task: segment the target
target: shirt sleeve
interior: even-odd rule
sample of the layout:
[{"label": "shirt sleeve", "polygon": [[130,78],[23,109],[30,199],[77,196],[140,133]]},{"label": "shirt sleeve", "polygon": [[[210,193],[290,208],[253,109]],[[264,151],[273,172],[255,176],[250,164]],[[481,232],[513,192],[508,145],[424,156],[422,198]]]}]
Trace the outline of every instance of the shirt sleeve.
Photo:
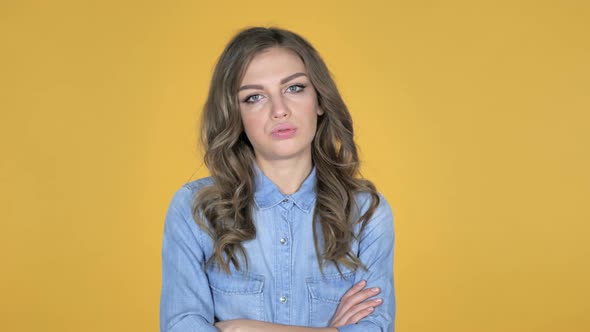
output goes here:
[{"label": "shirt sleeve", "polygon": [[358,269],[354,281],[367,280],[367,287],[380,287],[382,292],[374,298],[382,298],[384,302],[369,315],[357,323],[343,326],[337,329],[341,332],[393,332],[395,328],[395,316],[396,308],[393,273],[394,247],[394,231],[393,214],[390,205],[380,193],[380,202],[359,240],[359,258],[364,263],[368,270]]},{"label": "shirt sleeve", "polygon": [[184,186],[174,194],[168,209],[165,220],[162,248],[162,284],[160,304],[160,332],[195,332],[199,331],[212,332],[219,332],[213,325],[214,317],[214,310],[212,297],[204,267],[205,263],[205,257],[199,238],[200,230],[193,219],[191,206],[192,200],[192,190]]}]

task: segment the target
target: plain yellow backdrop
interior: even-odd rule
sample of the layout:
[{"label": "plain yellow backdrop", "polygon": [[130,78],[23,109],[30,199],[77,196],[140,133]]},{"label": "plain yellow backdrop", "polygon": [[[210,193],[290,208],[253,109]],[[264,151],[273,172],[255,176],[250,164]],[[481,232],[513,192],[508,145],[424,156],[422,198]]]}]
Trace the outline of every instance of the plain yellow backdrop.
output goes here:
[{"label": "plain yellow backdrop", "polygon": [[248,25],[274,25],[296,31],[313,43],[325,59],[353,115],[365,176],[374,181],[393,206],[396,228],[395,276],[398,305],[396,327],[399,332],[590,331],[590,248],[588,244],[590,213],[590,5],[588,1],[463,1],[457,0],[353,1],[2,1],[0,13],[0,79],[1,139],[0,326],[3,331],[158,331],[161,239],[165,212],[172,195],[185,182],[207,175],[196,141],[197,123],[215,61],[232,35]]}]

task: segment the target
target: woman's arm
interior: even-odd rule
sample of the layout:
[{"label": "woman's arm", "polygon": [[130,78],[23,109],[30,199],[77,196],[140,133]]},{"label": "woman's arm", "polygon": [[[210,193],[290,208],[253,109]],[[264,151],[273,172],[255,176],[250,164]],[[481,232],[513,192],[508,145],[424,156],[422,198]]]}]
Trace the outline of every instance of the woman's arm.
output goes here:
[{"label": "woman's arm", "polygon": [[363,289],[366,284],[364,280],[354,285],[343,297],[341,302],[328,328],[312,328],[275,324],[253,320],[238,319],[225,321],[216,323],[215,326],[222,332],[254,332],[258,331],[297,332],[312,332],[314,331],[335,332],[339,331],[335,328],[348,324],[354,324],[371,313],[374,309],[374,307],[378,306],[383,302],[373,300],[367,301],[367,299],[378,294],[373,288]]},{"label": "woman's arm", "polygon": [[253,320],[238,319],[226,321],[216,323],[215,326],[222,332],[339,332],[336,328],[331,327],[327,328],[313,328],[276,324]]},{"label": "woman's arm", "polygon": [[[383,301],[381,305],[374,308],[373,312],[355,324],[349,324],[337,328],[341,332],[375,332],[380,331],[393,332],[395,327],[395,314],[396,308],[393,273],[394,245],[394,219],[390,205],[380,193],[380,202],[366,228],[360,236],[359,243],[359,258],[364,263],[368,270],[358,269],[355,276],[355,280],[365,280],[370,287],[379,287],[381,291],[379,297]],[[358,204],[363,212],[370,202],[366,200]]]},{"label": "woman's arm", "polygon": [[162,250],[162,284],[160,308],[160,332],[215,332],[219,331],[213,325],[214,313],[212,296],[208,285],[208,281],[203,269],[205,257],[194,229],[194,221],[191,211],[192,192],[188,187],[183,187],[175,193],[169,206],[165,221]]}]

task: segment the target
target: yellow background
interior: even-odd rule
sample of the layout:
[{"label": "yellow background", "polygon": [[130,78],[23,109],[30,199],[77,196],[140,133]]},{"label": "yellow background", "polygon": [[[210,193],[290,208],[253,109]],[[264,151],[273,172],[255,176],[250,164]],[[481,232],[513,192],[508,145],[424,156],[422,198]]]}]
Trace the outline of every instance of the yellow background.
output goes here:
[{"label": "yellow background", "polygon": [[231,36],[248,25],[277,25],[300,33],[316,46],[328,64],[353,115],[365,176],[373,180],[391,203],[396,217],[396,248],[397,332],[525,331],[590,331],[589,201],[590,193],[590,5],[588,1],[424,1],[27,1],[2,1],[0,12],[1,59],[0,63],[1,155],[0,310],[2,331],[157,331],[160,284],[160,253],[164,214],[172,195],[184,182],[207,175],[196,145],[196,122],[208,88],[213,65]]}]

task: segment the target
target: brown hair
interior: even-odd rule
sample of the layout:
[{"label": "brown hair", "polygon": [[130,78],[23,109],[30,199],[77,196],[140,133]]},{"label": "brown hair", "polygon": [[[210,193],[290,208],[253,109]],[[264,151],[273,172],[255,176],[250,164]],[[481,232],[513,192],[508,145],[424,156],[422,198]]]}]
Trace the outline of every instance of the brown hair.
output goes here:
[{"label": "brown hair", "polygon": [[[244,131],[239,111],[238,92],[239,85],[249,63],[255,55],[271,47],[282,47],[295,52],[302,60],[307,70],[309,79],[316,90],[319,105],[324,112],[318,119],[317,131],[312,144],[312,160],[316,168],[316,200],[313,232],[315,249],[320,269],[328,261],[333,261],[340,272],[340,264],[354,270],[360,267],[367,269],[351,250],[351,245],[355,237],[353,226],[360,222],[362,232],[380,201],[374,184],[360,177],[357,149],[354,142],[352,120],[327,67],[317,51],[302,37],[290,31],[274,27],[252,27],[240,31],[229,43],[221,54],[213,73],[208,97],[204,106],[201,123],[201,142],[205,150],[204,160],[214,181],[213,185],[202,188],[195,197],[193,214],[198,224],[209,233],[214,242],[214,251],[207,264],[216,261],[228,274],[230,263],[240,270],[238,253],[244,256],[247,269],[247,255],[241,242],[255,238],[256,231],[252,218],[254,187],[254,151]],[[371,194],[371,203],[366,212],[359,216],[354,194],[364,192]],[[316,232],[318,222],[323,235],[323,251],[320,255],[318,239]]]}]

